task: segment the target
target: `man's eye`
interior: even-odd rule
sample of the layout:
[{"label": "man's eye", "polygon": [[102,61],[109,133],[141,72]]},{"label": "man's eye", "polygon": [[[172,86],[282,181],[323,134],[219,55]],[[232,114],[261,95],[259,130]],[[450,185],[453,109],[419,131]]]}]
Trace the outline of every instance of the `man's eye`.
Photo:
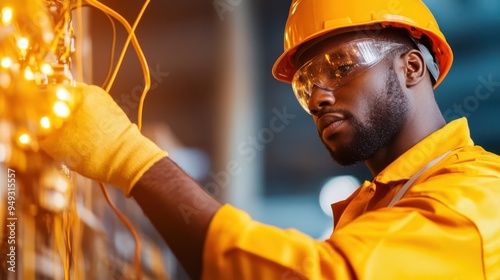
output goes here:
[{"label": "man's eye", "polygon": [[336,69],[336,75],[340,76],[344,76],[345,74],[349,73],[353,66],[352,64],[348,64],[340,66]]}]

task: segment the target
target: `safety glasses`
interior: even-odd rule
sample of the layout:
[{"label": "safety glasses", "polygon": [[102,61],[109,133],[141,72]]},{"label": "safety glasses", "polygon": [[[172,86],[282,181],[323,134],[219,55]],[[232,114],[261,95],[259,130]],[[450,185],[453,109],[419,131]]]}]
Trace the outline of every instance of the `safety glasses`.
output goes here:
[{"label": "safety glasses", "polygon": [[314,86],[325,90],[332,91],[352,80],[382,60],[382,58],[392,50],[404,45],[398,43],[382,41],[371,39],[361,39],[359,40],[354,40],[330,50],[326,53],[317,56],[306,63],[296,72],[292,80],[292,86],[295,94],[299,102],[306,112],[310,113],[308,103]]}]

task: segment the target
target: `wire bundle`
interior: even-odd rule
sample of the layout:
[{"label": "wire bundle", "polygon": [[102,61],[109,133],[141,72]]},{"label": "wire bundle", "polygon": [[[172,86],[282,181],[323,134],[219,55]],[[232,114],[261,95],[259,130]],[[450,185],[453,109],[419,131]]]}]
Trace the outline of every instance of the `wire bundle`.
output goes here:
[{"label": "wire bundle", "polygon": [[[108,74],[102,86],[108,93],[115,81],[128,47],[131,42],[140,62],[144,80],[144,87],[139,104],[137,125],[141,130],[144,101],[151,84],[149,68],[143,52],[135,35],[135,31],[150,1],[146,0],[132,26],[120,14],[97,0],[88,0],[84,3],[80,0],[7,0],[0,4],[0,127],[4,136],[0,138],[0,162],[38,178],[29,182],[38,182],[37,196],[37,205],[54,216],[50,224],[54,232],[55,246],[63,263],[65,279],[70,279],[71,270],[81,271],[71,265],[80,263],[81,228],[76,209],[76,196],[71,183],[71,175],[41,152],[38,143],[46,135],[55,129],[60,129],[71,116],[72,111],[78,104],[78,95],[74,93],[76,81],[83,82],[83,55],[81,46],[75,47],[75,32],[83,31],[73,29],[71,11],[76,10],[77,26],[83,27],[82,7],[91,6],[103,12],[110,20],[113,31],[112,49]],[[141,259],[141,243],[137,232],[130,221],[119,211],[111,200],[104,184],[98,182],[109,205],[130,231],[135,241],[134,264],[138,280],[142,278]],[[121,23],[128,35],[115,65],[113,65],[116,40],[116,28],[114,19]],[[73,66],[72,57],[74,57],[77,70]],[[76,38],[84,38],[81,33]],[[72,77],[75,71],[78,78]]]}]

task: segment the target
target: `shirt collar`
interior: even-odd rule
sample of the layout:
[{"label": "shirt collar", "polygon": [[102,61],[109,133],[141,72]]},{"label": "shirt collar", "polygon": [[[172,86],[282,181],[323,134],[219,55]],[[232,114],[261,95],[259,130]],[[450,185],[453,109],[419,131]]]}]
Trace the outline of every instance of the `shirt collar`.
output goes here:
[{"label": "shirt collar", "polygon": [[407,180],[429,162],[450,150],[461,147],[474,145],[470,135],[468,124],[466,118],[461,118],[451,122],[428,136],[400,156],[375,177],[373,181],[387,184],[394,181]]}]

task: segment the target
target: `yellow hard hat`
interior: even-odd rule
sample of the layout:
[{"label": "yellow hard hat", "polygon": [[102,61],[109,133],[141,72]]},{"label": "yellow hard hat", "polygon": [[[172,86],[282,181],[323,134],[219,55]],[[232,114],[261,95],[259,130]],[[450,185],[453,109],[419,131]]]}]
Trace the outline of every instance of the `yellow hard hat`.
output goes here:
[{"label": "yellow hard hat", "polygon": [[359,31],[370,30],[370,26],[405,28],[413,38],[420,39],[424,34],[428,37],[431,48],[439,68],[439,75],[434,86],[435,87],[441,82],[448,72],[451,66],[453,58],[453,53],[444,36],[440,30],[434,17],[424,3],[419,0],[344,0],[340,1],[330,0],[293,0],[286,25],[284,37],[284,53],[278,58],[273,67],[273,75],[278,80],[290,83],[297,69],[294,64],[294,55],[301,46],[325,35],[341,29],[350,28]]}]

